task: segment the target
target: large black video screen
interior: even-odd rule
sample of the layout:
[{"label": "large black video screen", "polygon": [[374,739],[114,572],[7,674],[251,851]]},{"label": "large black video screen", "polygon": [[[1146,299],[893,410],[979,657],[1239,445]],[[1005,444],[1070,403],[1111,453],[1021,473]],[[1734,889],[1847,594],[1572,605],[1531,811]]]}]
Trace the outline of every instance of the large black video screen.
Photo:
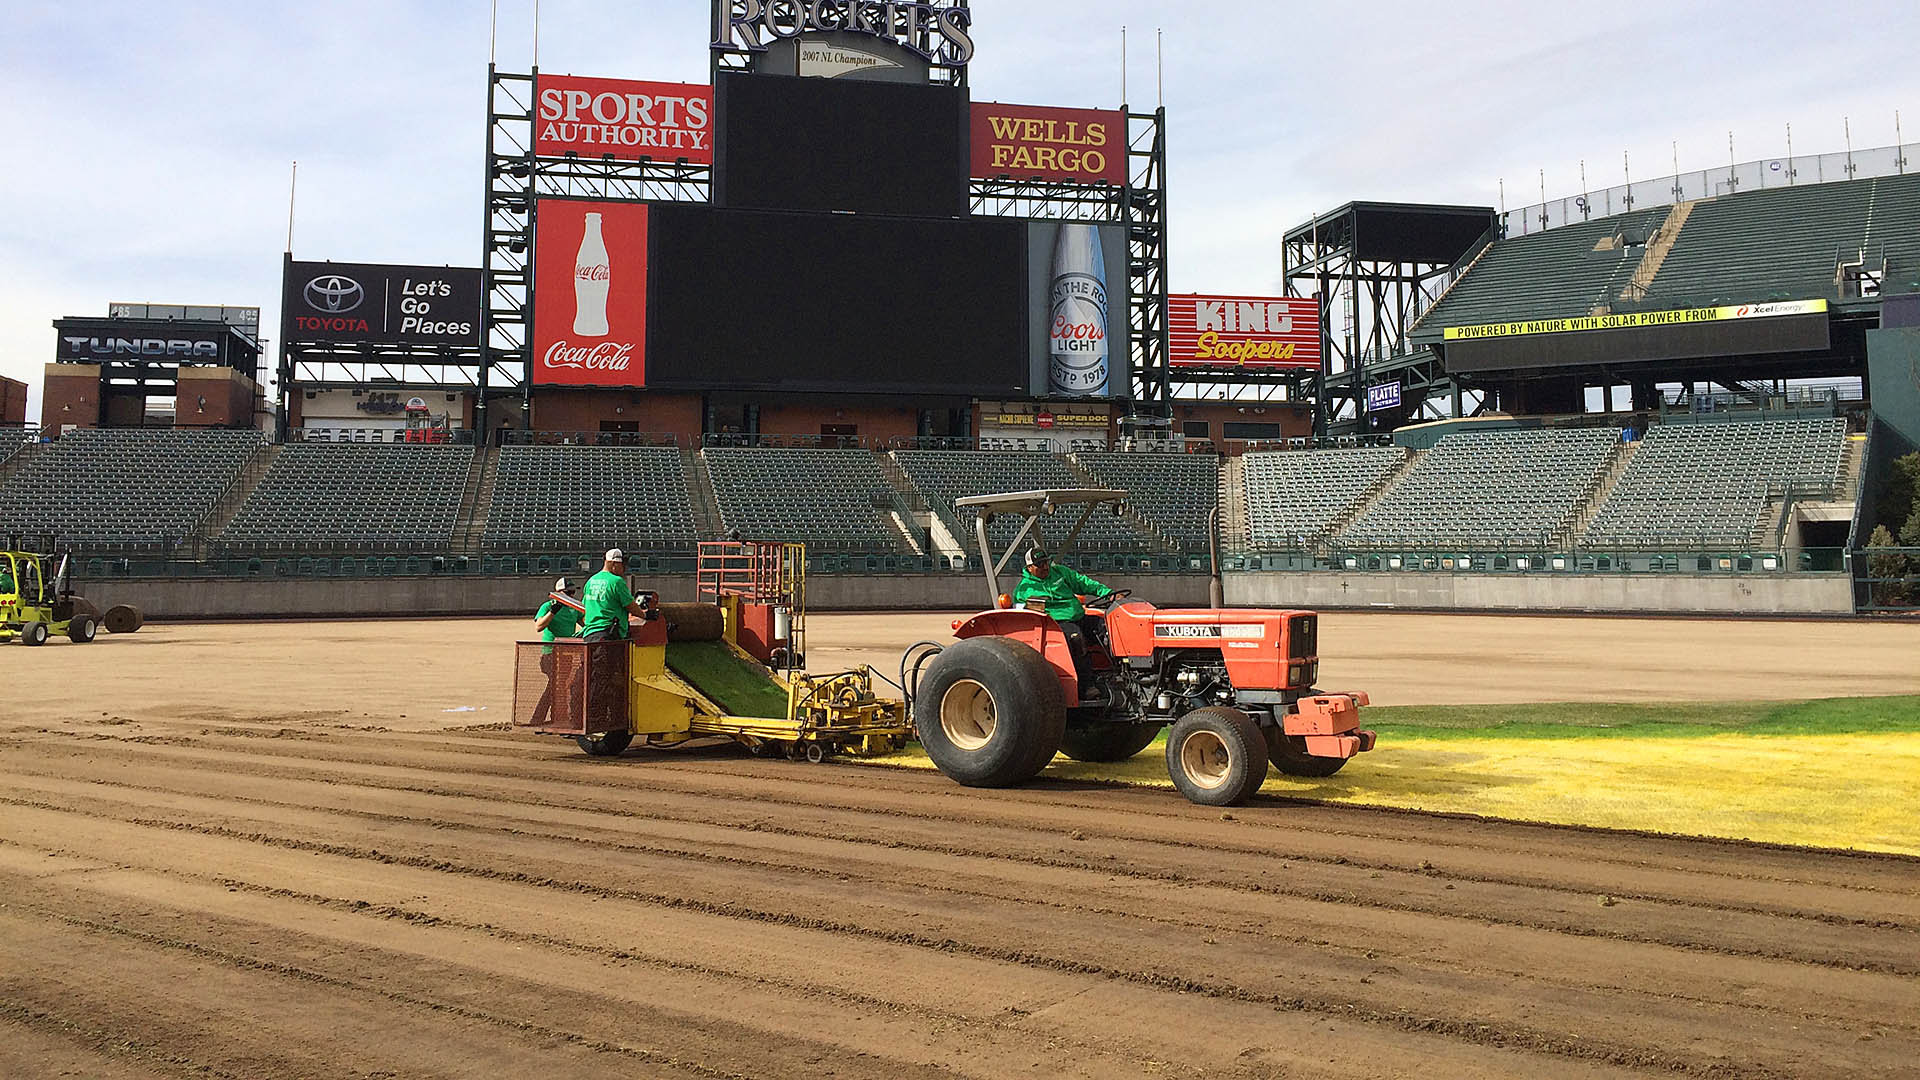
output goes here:
[{"label": "large black video screen", "polygon": [[923,220],[729,210],[694,204],[652,204],[649,215],[647,384],[652,387],[1012,396],[1028,394],[1026,222],[1007,219]]},{"label": "large black video screen", "polygon": [[964,88],[764,75],[721,74],[716,89],[715,205],[735,208],[835,211],[945,217],[968,214],[968,97]]}]

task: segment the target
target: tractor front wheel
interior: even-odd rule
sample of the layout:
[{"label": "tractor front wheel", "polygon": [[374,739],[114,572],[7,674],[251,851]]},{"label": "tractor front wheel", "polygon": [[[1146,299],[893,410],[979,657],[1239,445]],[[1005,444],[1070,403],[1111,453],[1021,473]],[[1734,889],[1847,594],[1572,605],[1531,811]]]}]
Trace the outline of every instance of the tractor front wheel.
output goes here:
[{"label": "tractor front wheel", "polygon": [[1008,638],[982,637],[961,640],[943,650],[928,663],[914,698],[914,720],[920,742],[934,764],[946,776],[968,787],[1008,787],[1032,778],[1050,762],[1062,744],[1065,728],[1065,699],[1056,673],[1039,652],[1025,644]]},{"label": "tractor front wheel", "polygon": [[1330,777],[1339,771],[1349,759],[1308,755],[1304,736],[1287,735],[1276,728],[1267,731],[1269,758],[1274,768],[1289,776],[1316,778]]},{"label": "tractor front wheel", "polygon": [[1229,806],[1243,803],[1260,789],[1268,773],[1267,745],[1259,726],[1245,713],[1230,707],[1207,707],[1188,713],[1172,726],[1165,748],[1169,774],[1176,787],[1193,803],[1210,806]]},{"label": "tractor front wheel", "polygon": [[29,621],[23,625],[19,633],[19,639],[25,646],[34,647],[43,645],[47,642],[49,635],[49,630],[46,624],[39,621]]},{"label": "tractor front wheel", "polygon": [[1131,723],[1111,722],[1071,726],[1066,728],[1060,751],[1073,760],[1090,763],[1104,763],[1128,760],[1140,753],[1157,737],[1163,725],[1159,723]]},{"label": "tractor front wheel", "polygon": [[94,641],[97,633],[98,626],[93,616],[85,614],[76,614],[69,623],[67,635],[71,641],[77,644],[87,644]]},{"label": "tractor front wheel", "polygon": [[627,749],[632,740],[632,734],[628,732],[611,732],[592,736],[586,735],[576,736],[576,741],[583,751],[592,756],[611,757],[620,755]]}]

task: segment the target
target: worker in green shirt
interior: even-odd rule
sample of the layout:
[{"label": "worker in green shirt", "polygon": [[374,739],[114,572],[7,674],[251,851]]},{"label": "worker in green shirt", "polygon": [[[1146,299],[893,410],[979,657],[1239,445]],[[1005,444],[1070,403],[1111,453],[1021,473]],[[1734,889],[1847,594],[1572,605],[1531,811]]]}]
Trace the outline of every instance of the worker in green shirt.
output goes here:
[{"label": "worker in green shirt", "polygon": [[1068,567],[1053,562],[1048,552],[1036,545],[1028,550],[1025,570],[1014,594],[1014,601],[1032,610],[1043,612],[1060,624],[1076,666],[1084,677],[1086,670],[1086,633],[1082,623],[1086,611],[1078,595],[1103,596],[1112,592],[1107,586]]},{"label": "worker in green shirt", "polygon": [[[540,664],[541,671],[548,676],[548,685],[535,707],[530,723],[536,727],[545,721],[553,702],[554,649],[552,643],[557,638],[573,638],[578,636],[580,614],[572,607],[550,597],[536,610],[535,627],[544,643]],[[569,578],[561,577],[554,585],[553,594],[572,596],[576,590]],[[569,702],[562,700],[562,712]]]},{"label": "worker in green shirt", "polygon": [[658,616],[658,609],[650,605],[651,595],[637,599],[626,580],[626,562],[623,550],[614,547],[605,553],[602,571],[589,578],[582,593],[584,612],[581,628],[583,639],[590,644],[588,663],[592,678],[586,727],[589,732],[626,730],[627,718],[617,712],[626,696],[618,688],[626,668],[618,652],[629,635],[628,614],[649,620]]},{"label": "worker in green shirt", "polygon": [[[578,632],[582,615],[572,607],[549,597],[536,611],[535,628],[540,633],[542,641],[548,643],[543,649],[543,655],[551,655],[553,651],[551,644],[556,638],[572,638],[580,636]],[[556,583],[553,590],[556,594],[572,596],[576,590],[569,578],[561,577]]]},{"label": "worker in green shirt", "polygon": [[615,547],[605,554],[602,571],[587,580],[582,599],[585,611],[582,623],[582,638],[589,642],[602,642],[625,639],[628,635],[627,615],[631,614],[645,619],[652,617],[651,609],[633,594],[625,578],[626,570],[624,551]]}]

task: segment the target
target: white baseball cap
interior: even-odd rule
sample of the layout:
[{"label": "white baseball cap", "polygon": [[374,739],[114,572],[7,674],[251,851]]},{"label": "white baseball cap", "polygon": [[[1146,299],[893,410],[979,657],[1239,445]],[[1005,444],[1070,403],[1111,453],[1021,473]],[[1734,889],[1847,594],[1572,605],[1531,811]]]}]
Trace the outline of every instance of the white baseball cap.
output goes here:
[{"label": "white baseball cap", "polygon": [[556,581],[553,592],[566,593],[570,591],[572,587],[571,581],[566,577],[561,577]]},{"label": "white baseball cap", "polygon": [[604,562],[613,563],[617,562],[621,563],[625,563],[625,555],[623,550],[618,548],[614,548],[607,551],[604,557]]}]

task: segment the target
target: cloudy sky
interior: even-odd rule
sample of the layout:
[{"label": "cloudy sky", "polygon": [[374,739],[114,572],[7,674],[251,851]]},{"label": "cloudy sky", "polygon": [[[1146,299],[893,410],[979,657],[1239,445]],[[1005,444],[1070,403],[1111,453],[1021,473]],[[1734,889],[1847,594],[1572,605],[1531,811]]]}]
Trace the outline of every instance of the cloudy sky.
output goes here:
[{"label": "cloudy sky", "polygon": [[[1831,18],[1801,3],[1564,5],[1534,2],[1313,4],[1241,0],[974,0],[978,54],[969,75],[975,99],[1072,106],[1118,106],[1121,95],[1120,27],[1130,28],[1132,105],[1155,104],[1154,30],[1163,28],[1170,145],[1171,287],[1176,291],[1264,292],[1279,287],[1281,234],[1313,212],[1359,198],[1495,205],[1503,177],[1510,207],[1537,200],[1541,168],[1551,197],[1577,193],[1583,158],[1594,188],[1618,181],[1624,151],[1641,178],[1670,171],[1675,141],[1683,170],[1726,164],[1729,130],[1741,161],[1784,154],[1789,123],[1796,154],[1842,149],[1845,117],[1856,148],[1893,144],[1897,109],[1920,143],[1920,69],[1912,61],[1920,4],[1866,0]],[[275,328],[291,162],[300,162],[295,251],[302,258],[474,265],[478,262],[489,0],[330,0],[322,5],[232,0],[0,0],[0,139],[11,149],[0,175],[0,373],[37,385],[54,346],[52,318],[104,312],[109,300],[258,305]],[[706,82],[707,0],[544,0],[538,60],[546,72]],[[532,62],[532,0],[500,0],[500,65],[522,70]]]}]

